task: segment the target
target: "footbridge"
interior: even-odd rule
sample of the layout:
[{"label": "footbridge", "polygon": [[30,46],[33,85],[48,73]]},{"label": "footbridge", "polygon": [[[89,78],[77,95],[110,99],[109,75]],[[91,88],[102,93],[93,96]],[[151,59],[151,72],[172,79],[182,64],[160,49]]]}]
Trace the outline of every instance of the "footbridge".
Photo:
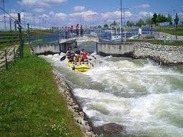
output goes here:
[{"label": "footbridge", "polygon": [[57,42],[59,43],[51,44],[41,45],[37,45],[31,46],[32,52],[38,55],[45,54],[55,54],[63,52],[65,53],[68,49],[70,47],[77,47],[77,44],[83,42],[90,41],[97,42],[99,41],[98,37],[84,36],[82,37],[76,37],[65,39],[61,39]]}]

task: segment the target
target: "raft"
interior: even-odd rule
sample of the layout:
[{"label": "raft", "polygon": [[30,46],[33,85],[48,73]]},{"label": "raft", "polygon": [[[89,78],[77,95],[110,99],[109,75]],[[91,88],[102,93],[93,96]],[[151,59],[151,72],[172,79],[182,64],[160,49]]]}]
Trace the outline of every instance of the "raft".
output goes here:
[{"label": "raft", "polygon": [[88,71],[91,67],[89,64],[89,63],[84,62],[83,64],[83,62],[80,64],[77,63],[77,65],[75,64],[72,63],[74,62],[71,62],[67,59],[65,60],[67,65],[73,70],[76,70],[80,72],[84,72]]}]

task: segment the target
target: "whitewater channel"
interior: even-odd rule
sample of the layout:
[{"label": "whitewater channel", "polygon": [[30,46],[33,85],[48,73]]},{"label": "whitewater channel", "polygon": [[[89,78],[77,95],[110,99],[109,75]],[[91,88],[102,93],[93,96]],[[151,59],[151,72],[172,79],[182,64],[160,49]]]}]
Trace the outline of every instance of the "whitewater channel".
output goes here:
[{"label": "whitewater channel", "polygon": [[108,123],[116,123],[125,126],[125,133],[120,134],[126,136],[167,137],[183,137],[183,65],[175,66],[161,66],[148,59],[142,59],[134,60],[129,58],[119,57],[110,57],[112,56],[103,57],[95,55],[96,59],[93,58],[94,67],[85,73],[71,70],[65,63],[63,60],[61,63],[60,58],[64,55],[53,55],[43,56],[46,60],[52,64],[65,79],[69,85],[73,90],[73,92],[85,112],[93,123],[95,127],[101,126]]}]

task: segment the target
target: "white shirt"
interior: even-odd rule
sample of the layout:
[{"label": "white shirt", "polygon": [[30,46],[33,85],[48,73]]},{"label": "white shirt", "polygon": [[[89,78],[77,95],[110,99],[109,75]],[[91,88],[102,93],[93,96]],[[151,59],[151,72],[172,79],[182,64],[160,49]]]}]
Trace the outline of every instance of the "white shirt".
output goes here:
[{"label": "white shirt", "polygon": [[142,34],[142,29],[140,27],[138,30],[138,34],[142,35],[140,34]]}]

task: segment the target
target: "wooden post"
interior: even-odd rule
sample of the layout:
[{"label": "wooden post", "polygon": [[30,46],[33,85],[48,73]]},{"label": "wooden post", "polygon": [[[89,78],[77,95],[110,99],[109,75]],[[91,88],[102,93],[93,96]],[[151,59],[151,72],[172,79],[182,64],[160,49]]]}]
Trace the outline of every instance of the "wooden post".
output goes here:
[{"label": "wooden post", "polygon": [[16,62],[16,55],[15,46],[13,50],[14,54],[14,62]]},{"label": "wooden post", "polygon": [[17,21],[14,21],[14,27],[16,33],[17,30]]},{"label": "wooden post", "polygon": [[30,31],[29,22],[27,25],[28,33],[27,31],[28,35],[28,42],[30,46]]},{"label": "wooden post", "polygon": [[8,69],[8,65],[7,54],[7,50],[5,48],[5,61],[6,71]]},{"label": "wooden post", "polygon": [[23,58],[23,44],[22,35],[22,31],[21,20],[20,13],[18,13],[18,19],[19,33],[19,38],[20,52],[20,57]]}]

